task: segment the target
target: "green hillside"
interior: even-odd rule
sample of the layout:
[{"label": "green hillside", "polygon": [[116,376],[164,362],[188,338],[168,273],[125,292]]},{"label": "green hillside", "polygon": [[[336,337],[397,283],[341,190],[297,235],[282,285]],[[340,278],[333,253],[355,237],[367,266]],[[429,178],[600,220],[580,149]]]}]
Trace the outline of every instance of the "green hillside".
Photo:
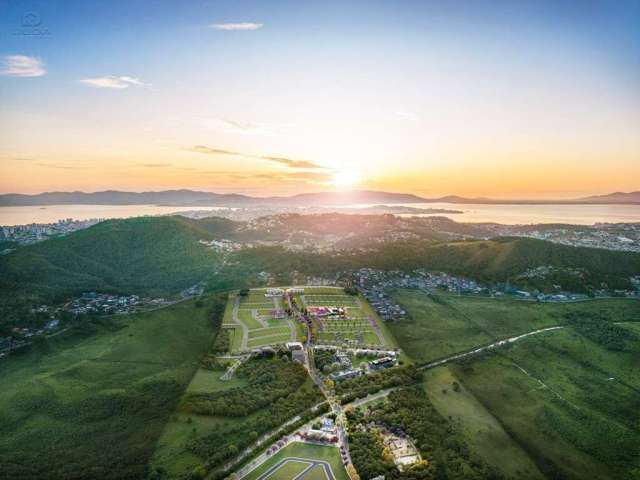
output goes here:
[{"label": "green hillside", "polygon": [[640,405],[638,367],[640,363],[639,325],[640,301],[627,299],[610,299],[561,304],[553,304],[501,299],[459,297],[451,295],[427,295],[422,292],[400,290],[393,295],[409,313],[410,318],[389,325],[400,346],[416,362],[423,364],[503,338],[561,323],[565,328],[536,335],[486,353],[428,370],[425,379],[426,391],[440,414],[457,422],[474,451],[486,461],[515,478],[541,478],[570,480],[589,478],[616,479],[634,479],[640,465],[636,453],[640,447],[640,427],[635,413]]},{"label": "green hillside", "polygon": [[53,239],[20,249],[13,254],[0,258],[4,286],[27,289],[33,287],[45,294],[63,294],[80,289],[99,289],[124,290],[145,293],[165,293],[197,281],[207,274],[216,258],[197,241],[213,237],[210,232],[199,227],[197,223],[181,217],[166,217],[144,218],[106,221],[66,237]]},{"label": "green hillside", "polygon": [[197,242],[201,239],[211,239],[217,224],[210,222],[198,222],[181,217],[142,218],[106,221],[68,236],[49,240],[19,249],[14,253],[0,257],[0,311],[4,323],[9,323],[14,316],[23,315],[30,304],[58,302],[83,291],[92,290],[159,296],[175,293],[211,276],[213,269],[220,262],[215,253]]},{"label": "green hillside", "polygon": [[[363,253],[358,251],[326,255],[287,252],[279,247],[263,247],[244,252],[240,256],[242,261],[268,271],[286,273],[295,270],[308,273],[323,274],[349,269],[366,267],[393,270],[410,270],[418,268],[443,271],[456,275],[462,275],[486,282],[505,282],[549,290],[553,284],[559,284],[564,289],[575,292],[587,291],[591,288],[600,288],[603,282],[610,288],[626,288],[630,286],[629,277],[640,273],[640,254],[599,249],[566,246],[540,240],[524,238],[504,238],[494,240],[477,240],[446,242],[424,240],[418,241],[388,243]],[[560,272],[543,279],[518,279],[517,277],[528,269],[539,266],[552,266],[558,269],[581,269],[578,276]]]},{"label": "green hillside", "polygon": [[146,477],[148,463],[156,443],[186,386],[197,369],[202,355],[207,351],[221,322],[221,313],[226,295],[207,297],[200,302],[188,301],[154,312],[97,320],[97,332],[89,337],[72,331],[49,339],[27,353],[12,356],[0,362],[0,479],[140,479]]}]

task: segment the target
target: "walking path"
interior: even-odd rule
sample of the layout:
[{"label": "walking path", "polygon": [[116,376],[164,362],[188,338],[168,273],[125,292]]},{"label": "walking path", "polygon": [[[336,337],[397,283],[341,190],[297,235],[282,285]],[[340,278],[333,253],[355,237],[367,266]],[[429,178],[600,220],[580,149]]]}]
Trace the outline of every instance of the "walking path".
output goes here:
[{"label": "walking path", "polygon": [[527,333],[505,339],[468,351],[460,353],[435,361],[426,364],[419,367],[421,369],[430,369],[447,363],[456,360],[480,353],[484,351],[493,349],[500,346],[515,342],[523,338],[554,330],[564,329],[566,326],[554,326],[535,330]]},{"label": "walking path", "polygon": [[[418,369],[428,369],[436,367],[458,359],[473,355],[518,341],[524,338],[546,332],[560,330],[567,328],[567,325],[558,325],[554,326],[543,328],[501,340],[467,351],[459,353],[437,360],[419,366]],[[639,323],[636,321],[627,321],[625,322],[612,322],[616,325]]]}]

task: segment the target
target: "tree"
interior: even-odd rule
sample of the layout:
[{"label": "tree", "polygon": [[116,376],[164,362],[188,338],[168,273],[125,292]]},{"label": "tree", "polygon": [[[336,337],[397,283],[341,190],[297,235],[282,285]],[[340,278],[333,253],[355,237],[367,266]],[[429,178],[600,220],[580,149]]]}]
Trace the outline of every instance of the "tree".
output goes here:
[{"label": "tree", "polygon": [[349,463],[346,468],[348,474],[351,480],[360,480],[360,477],[357,472],[353,464]]}]

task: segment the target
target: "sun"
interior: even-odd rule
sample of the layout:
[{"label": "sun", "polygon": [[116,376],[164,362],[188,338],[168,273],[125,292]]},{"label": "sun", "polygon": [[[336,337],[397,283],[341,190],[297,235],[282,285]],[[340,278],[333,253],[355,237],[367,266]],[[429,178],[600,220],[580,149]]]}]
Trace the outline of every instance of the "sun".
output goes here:
[{"label": "sun", "polygon": [[341,188],[345,188],[352,187],[360,183],[362,179],[360,174],[356,172],[350,171],[338,171],[333,174],[332,182],[331,182],[334,187]]}]

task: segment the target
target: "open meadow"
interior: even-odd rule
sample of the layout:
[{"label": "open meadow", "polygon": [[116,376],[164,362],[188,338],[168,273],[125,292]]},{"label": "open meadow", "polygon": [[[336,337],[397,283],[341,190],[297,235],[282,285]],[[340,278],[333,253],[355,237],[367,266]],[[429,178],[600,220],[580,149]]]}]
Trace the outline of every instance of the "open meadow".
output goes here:
[{"label": "open meadow", "polygon": [[631,479],[640,466],[636,452],[640,451],[640,424],[636,421],[640,403],[640,324],[631,322],[640,320],[640,301],[622,299],[598,300],[567,304],[544,304],[513,300],[472,298],[399,291],[394,296],[410,314],[409,319],[389,325],[410,358],[422,363],[502,338],[553,325],[564,325],[563,329],[541,333],[489,352],[425,371],[425,391],[440,414],[456,422],[473,450],[489,463],[515,478]]},{"label": "open meadow", "polygon": [[204,367],[199,370],[186,390],[160,438],[151,463],[152,471],[164,478],[182,478],[195,472],[206,472],[220,469],[224,463],[252,444],[261,436],[279,427],[292,418],[305,412],[322,401],[323,397],[302,366],[285,357],[250,359],[238,368],[231,380],[220,380],[225,371],[223,366]]},{"label": "open meadow", "polygon": [[28,352],[14,355],[0,363],[0,465],[0,478],[79,479],[145,478],[148,463],[160,434],[213,338],[219,321],[211,318],[211,309],[216,298],[210,297],[202,302],[188,301],[157,311],[90,321],[66,333],[49,339]]},{"label": "open meadow", "polygon": [[640,403],[640,343],[637,339],[622,351],[612,351],[578,333],[573,328],[524,339],[505,351],[470,362],[452,366],[452,370],[463,385],[503,426],[510,435],[530,456],[548,477],[578,479],[590,478],[613,479],[631,479],[640,466],[640,429],[637,414]]},{"label": "open meadow", "polygon": [[408,313],[408,319],[387,324],[398,342],[408,356],[418,363],[424,363],[499,340],[538,329],[567,323],[566,315],[573,313],[596,314],[611,322],[621,322],[637,320],[640,316],[640,301],[624,299],[607,299],[570,303],[542,303],[529,301],[458,296],[447,294],[428,294],[422,291],[408,290],[397,290],[392,296]]}]

